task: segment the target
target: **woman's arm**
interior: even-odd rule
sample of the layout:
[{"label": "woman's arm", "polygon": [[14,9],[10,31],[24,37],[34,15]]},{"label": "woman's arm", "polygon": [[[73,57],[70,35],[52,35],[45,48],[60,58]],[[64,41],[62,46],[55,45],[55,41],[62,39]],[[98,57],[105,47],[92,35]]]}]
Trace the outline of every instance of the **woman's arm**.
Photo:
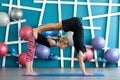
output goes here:
[{"label": "woman's arm", "polygon": [[85,67],[85,65],[83,57],[83,54],[80,50],[78,56],[78,62],[79,60],[80,67],[84,75],[93,75],[91,74],[86,72]]},{"label": "woman's arm", "polygon": [[49,35],[47,38],[47,40],[50,44],[51,46],[55,46],[56,45],[56,41],[51,38]]}]

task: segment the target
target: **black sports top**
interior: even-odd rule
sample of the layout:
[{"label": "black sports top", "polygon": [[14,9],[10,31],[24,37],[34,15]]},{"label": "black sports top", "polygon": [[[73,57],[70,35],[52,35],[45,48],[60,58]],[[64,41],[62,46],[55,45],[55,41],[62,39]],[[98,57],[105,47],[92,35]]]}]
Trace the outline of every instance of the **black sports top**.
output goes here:
[{"label": "black sports top", "polygon": [[48,47],[52,47],[47,40],[48,39],[44,36],[40,34],[38,34],[38,37],[35,41],[38,43]]}]

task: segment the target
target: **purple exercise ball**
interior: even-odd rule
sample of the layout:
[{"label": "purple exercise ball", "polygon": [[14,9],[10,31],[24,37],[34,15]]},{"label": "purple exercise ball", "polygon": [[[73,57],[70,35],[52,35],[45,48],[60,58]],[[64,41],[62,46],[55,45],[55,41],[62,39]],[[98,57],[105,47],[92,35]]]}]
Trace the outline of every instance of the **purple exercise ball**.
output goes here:
[{"label": "purple exercise ball", "polygon": [[98,36],[92,39],[92,45],[94,49],[98,49],[99,50],[105,47],[105,42],[104,38],[103,38],[99,36]]},{"label": "purple exercise ball", "polygon": [[107,61],[109,63],[117,63],[120,57],[120,53],[118,49],[112,48],[113,49],[108,49],[106,52],[105,50],[104,57]]},{"label": "purple exercise ball", "polygon": [[35,55],[40,59],[48,59],[48,58],[50,54],[50,48],[48,48],[48,47],[41,44],[37,44]]}]

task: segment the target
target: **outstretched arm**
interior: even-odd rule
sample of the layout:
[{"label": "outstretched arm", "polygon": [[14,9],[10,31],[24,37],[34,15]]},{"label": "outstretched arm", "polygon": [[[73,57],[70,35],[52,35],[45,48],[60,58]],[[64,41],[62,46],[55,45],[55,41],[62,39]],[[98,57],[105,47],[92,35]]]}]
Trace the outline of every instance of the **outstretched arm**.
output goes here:
[{"label": "outstretched arm", "polygon": [[85,65],[83,57],[83,54],[80,50],[78,56],[78,62],[79,60],[80,67],[84,75],[93,75],[91,74],[86,72],[85,67]]},{"label": "outstretched arm", "polygon": [[33,34],[35,38],[36,40],[38,36],[37,37],[38,33],[44,32],[42,31],[47,31],[58,30],[62,30],[62,22],[58,23],[51,23],[43,25],[37,28],[34,28],[33,30]]}]

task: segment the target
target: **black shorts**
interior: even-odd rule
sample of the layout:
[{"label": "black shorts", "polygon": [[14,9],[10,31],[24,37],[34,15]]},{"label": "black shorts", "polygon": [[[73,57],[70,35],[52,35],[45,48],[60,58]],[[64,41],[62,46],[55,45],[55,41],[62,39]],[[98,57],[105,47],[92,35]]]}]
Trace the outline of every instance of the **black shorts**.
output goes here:
[{"label": "black shorts", "polygon": [[82,53],[86,52],[86,48],[84,44],[84,32],[81,21],[80,22],[79,18],[75,17],[68,19],[62,21],[62,27],[65,32],[71,31],[74,32],[73,36],[74,46],[77,52],[78,54],[80,50],[81,51],[84,52]]},{"label": "black shorts", "polygon": [[82,28],[82,24],[79,19],[80,18],[74,17],[73,18],[67,19],[62,21],[62,27],[65,32],[70,31],[76,32],[74,31],[78,30],[78,28]]}]

